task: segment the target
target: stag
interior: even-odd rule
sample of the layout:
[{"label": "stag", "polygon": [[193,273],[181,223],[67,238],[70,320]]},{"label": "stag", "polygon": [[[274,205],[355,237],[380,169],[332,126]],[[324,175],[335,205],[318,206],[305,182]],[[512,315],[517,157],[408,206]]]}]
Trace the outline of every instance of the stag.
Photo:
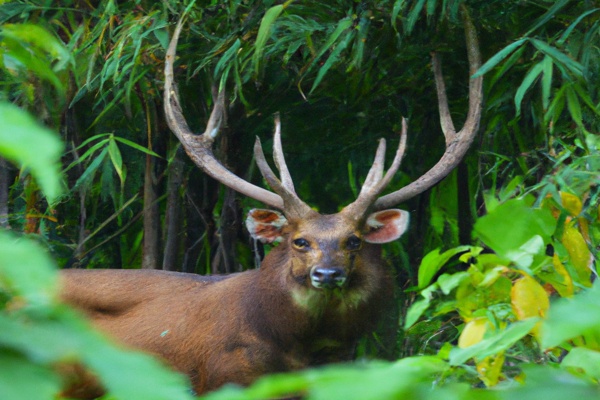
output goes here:
[{"label": "stag", "polygon": [[[451,120],[439,59],[434,55],[432,60],[442,128],[446,141],[446,150],[437,164],[411,184],[386,195],[380,195],[399,168],[406,146],[407,122],[403,119],[399,145],[390,168],[384,172],[386,140],[380,139],[374,160],[357,199],[336,214],[324,215],[315,211],[298,197],[282,151],[280,119],[276,116],[273,151],[279,178],[266,161],[260,141],[256,141],[254,148],[256,162],[272,192],[247,182],[227,170],[212,153],[212,145],[224,120],[225,96],[223,90],[218,94],[204,133],[200,135],[193,134],[183,116],[173,76],[176,48],[184,19],[178,22],[168,49],[165,62],[164,109],[169,126],[195,164],[207,174],[223,184],[276,210],[256,209],[249,212],[246,224],[252,236],[265,243],[281,242],[265,258],[260,268],[223,276],[209,276],[154,270],[65,270],[62,274],[62,298],[89,316],[98,329],[127,346],[156,355],[178,371],[187,375],[197,394],[212,390],[228,382],[247,385],[265,373],[294,370],[324,363],[349,360],[360,337],[372,331],[393,290],[392,281],[381,255],[381,245],[399,238],[408,227],[409,213],[392,207],[428,189],[449,173],[461,160],[474,138],[480,120],[482,96],[482,78],[471,79],[469,85],[469,111],[462,130],[456,131]],[[471,75],[480,67],[480,58],[475,30],[468,16],[464,14],[467,47]]]}]

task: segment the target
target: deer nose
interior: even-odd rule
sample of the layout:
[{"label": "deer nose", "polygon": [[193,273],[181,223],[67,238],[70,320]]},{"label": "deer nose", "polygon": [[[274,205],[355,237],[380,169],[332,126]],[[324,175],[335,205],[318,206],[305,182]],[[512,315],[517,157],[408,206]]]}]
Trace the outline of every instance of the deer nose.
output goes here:
[{"label": "deer nose", "polygon": [[336,267],[317,267],[312,270],[310,275],[311,279],[312,285],[317,288],[330,289],[342,287],[345,282],[347,277],[345,272],[342,268]]}]

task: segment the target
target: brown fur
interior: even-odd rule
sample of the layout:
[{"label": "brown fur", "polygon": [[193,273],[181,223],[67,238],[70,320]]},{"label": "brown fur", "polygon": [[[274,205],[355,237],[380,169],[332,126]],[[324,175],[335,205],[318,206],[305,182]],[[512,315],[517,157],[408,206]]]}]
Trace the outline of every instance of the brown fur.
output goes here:
[{"label": "brown fur", "polygon": [[[374,328],[378,316],[385,307],[385,301],[391,298],[392,284],[380,258],[380,246],[364,243],[360,250],[350,251],[343,246],[348,235],[360,233],[354,222],[346,220],[337,215],[321,216],[289,224],[284,234],[285,240],[268,254],[260,268],[223,277],[206,277],[190,274],[150,270],[62,270],[62,296],[64,300],[85,312],[98,328],[126,345],[159,356],[175,369],[189,376],[196,392],[201,393],[215,389],[228,382],[246,385],[265,373],[294,370],[313,365],[351,359],[358,338]],[[310,286],[309,269],[316,264],[341,266],[347,271],[348,280],[342,289],[322,290]],[[312,243],[310,251],[300,251],[294,248],[293,240],[301,235]]]}]

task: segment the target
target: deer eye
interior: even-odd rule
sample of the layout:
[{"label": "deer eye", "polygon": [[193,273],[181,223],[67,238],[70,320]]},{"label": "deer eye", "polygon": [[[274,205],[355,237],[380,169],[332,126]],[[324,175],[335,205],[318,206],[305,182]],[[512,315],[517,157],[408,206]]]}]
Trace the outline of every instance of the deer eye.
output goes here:
[{"label": "deer eye", "polygon": [[356,236],[355,237],[354,235],[349,237],[346,243],[346,248],[349,250],[356,250],[360,248],[362,243],[362,240]]},{"label": "deer eye", "polygon": [[295,247],[301,249],[306,249],[310,247],[310,243],[305,239],[303,238],[300,238],[293,240],[293,242],[292,242]]}]

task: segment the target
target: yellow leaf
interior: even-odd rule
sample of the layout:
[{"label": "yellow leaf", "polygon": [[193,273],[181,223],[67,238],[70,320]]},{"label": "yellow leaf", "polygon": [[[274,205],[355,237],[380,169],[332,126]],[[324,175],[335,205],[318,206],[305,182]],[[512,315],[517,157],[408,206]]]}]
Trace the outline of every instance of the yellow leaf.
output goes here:
[{"label": "yellow leaf", "polygon": [[476,364],[476,368],[480,378],[487,387],[495,386],[499,381],[502,375],[502,369],[505,358],[504,352],[500,352],[498,355],[492,356],[487,357],[481,361]]},{"label": "yellow leaf", "polygon": [[576,270],[578,277],[572,277],[577,279],[578,283],[590,287],[591,285],[591,270],[590,265],[592,261],[591,253],[584,238],[577,228],[573,226],[567,226],[563,233],[562,242],[570,256],[570,262]]},{"label": "yellow leaf", "polygon": [[582,209],[582,203],[580,199],[575,195],[565,192],[560,192],[560,195],[563,208],[568,211],[571,216],[577,216],[581,213]]},{"label": "yellow leaf", "polygon": [[483,317],[484,318],[477,318],[470,321],[466,324],[458,340],[458,347],[463,348],[469,347],[475,344],[480,342],[483,338],[486,331],[488,327],[489,323],[488,319]]},{"label": "yellow leaf", "polygon": [[[526,274],[524,277],[516,281],[511,291],[511,300],[513,309],[518,320],[524,320],[533,317],[544,317],[549,307],[549,298],[547,293],[541,285],[536,280]],[[537,324],[531,333],[538,338],[540,324]]]},{"label": "yellow leaf", "polygon": [[568,297],[572,296],[574,292],[574,288],[573,281],[571,277],[566,269],[559,259],[558,254],[555,253],[553,257],[553,263],[556,274],[562,278],[560,282],[554,281],[550,282],[552,285],[560,295],[562,297]]}]

